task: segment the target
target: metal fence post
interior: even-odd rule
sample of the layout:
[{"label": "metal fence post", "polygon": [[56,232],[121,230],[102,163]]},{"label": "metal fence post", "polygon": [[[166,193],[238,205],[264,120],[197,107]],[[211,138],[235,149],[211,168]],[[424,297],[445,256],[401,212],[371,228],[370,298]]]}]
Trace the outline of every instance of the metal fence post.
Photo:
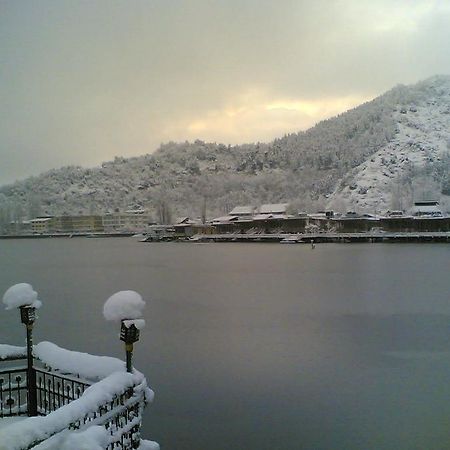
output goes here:
[{"label": "metal fence post", "polygon": [[36,378],[36,374],[35,370],[33,366],[33,355],[32,350],[33,346],[32,333],[33,324],[29,324],[25,327],[27,328],[27,379],[28,401],[28,416],[37,416],[37,393]]},{"label": "metal fence post", "polygon": [[27,325],[27,373],[28,401],[28,416],[37,416],[37,400],[36,377],[36,372],[33,366],[33,324],[29,324],[31,325]]},{"label": "metal fence post", "polygon": [[36,374],[33,364],[33,348],[32,331],[34,322],[36,318],[35,308],[31,306],[26,305],[20,307],[21,322],[26,325],[27,335],[27,384],[28,406],[28,416],[37,416],[37,397]]}]

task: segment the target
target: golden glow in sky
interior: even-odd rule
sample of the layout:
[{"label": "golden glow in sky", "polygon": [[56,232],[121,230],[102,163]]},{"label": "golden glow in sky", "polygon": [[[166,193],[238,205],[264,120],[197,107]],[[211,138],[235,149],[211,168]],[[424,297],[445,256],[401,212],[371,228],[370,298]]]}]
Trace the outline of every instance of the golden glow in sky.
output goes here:
[{"label": "golden glow in sky", "polygon": [[321,120],[331,117],[357,106],[370,99],[356,96],[335,97],[312,100],[290,99],[274,100],[256,89],[236,97],[233,104],[220,110],[211,110],[191,120],[180,121],[165,130],[165,134],[172,135],[182,134],[184,129],[188,140],[199,139],[210,141],[217,141],[235,144],[243,142],[267,141],[288,133],[306,129],[314,125]]}]

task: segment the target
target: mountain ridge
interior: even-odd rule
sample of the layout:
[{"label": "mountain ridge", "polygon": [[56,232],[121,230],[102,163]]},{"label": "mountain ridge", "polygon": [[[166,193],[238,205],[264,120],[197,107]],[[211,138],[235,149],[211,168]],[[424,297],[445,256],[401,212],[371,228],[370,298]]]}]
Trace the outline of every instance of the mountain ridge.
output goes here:
[{"label": "mountain ridge", "polygon": [[233,146],[200,141],[162,144],[154,153],[130,158],[118,157],[95,168],[72,166],[55,169],[0,188],[0,220],[27,218],[41,214],[74,214],[94,212],[100,213],[139,207],[153,211],[156,219],[161,219],[161,210],[171,210],[173,215],[200,216],[206,204],[209,217],[227,212],[238,204],[255,204],[285,201],[292,203],[294,209],[309,210],[326,207],[344,211],[376,212],[391,209],[408,209],[414,200],[432,196],[448,207],[450,191],[450,75],[435,76],[411,86],[399,85],[374,99],[335,117],[320,122],[306,131],[291,133],[267,143],[246,144]]}]

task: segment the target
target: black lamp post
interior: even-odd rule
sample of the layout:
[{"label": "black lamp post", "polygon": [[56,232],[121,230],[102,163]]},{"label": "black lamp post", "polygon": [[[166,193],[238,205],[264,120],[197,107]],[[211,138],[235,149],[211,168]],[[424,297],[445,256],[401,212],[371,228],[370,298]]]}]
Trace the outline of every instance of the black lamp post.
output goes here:
[{"label": "black lamp post", "polygon": [[134,323],[127,324],[128,320],[122,320],[121,323],[120,339],[125,343],[126,357],[126,364],[127,372],[132,373],[132,362],[133,344],[139,340],[139,336],[140,332]]},{"label": "black lamp post", "polygon": [[33,366],[32,339],[32,331],[36,316],[36,308],[31,306],[26,305],[20,307],[21,322],[26,325],[27,335],[27,381],[28,403],[28,416],[37,416],[37,401],[36,378],[36,373]]}]

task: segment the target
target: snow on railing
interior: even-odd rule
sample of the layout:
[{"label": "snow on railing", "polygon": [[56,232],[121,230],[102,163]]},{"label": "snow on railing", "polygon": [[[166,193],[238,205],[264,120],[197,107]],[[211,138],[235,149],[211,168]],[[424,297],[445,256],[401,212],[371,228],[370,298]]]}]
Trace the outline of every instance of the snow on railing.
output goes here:
[{"label": "snow on railing", "polygon": [[76,375],[87,380],[96,381],[102,379],[115,372],[125,371],[125,362],[113,357],[92,355],[87,353],[72,351],[59,347],[53,343],[44,341],[37,344],[33,350],[34,355],[43,363],[48,367],[59,373]]},{"label": "snow on railing", "polygon": [[[37,294],[28,283],[19,283],[8,289],[3,297],[7,309],[19,308],[21,321],[27,327],[27,344],[26,348],[0,344],[0,360],[8,366],[0,371],[0,417],[26,415],[30,417],[0,429],[0,450],[109,450],[122,449],[159,450],[159,445],[151,441],[140,440],[140,430],[145,403],[153,401],[154,393],[148,387],[145,377],[132,366],[133,344],[139,340],[139,333],[145,324],[142,313],[145,303],[140,295],[133,291],[122,291],[111,296],[105,304],[104,313],[106,319],[121,321],[120,339],[124,341],[127,359],[126,364],[119,359],[65,350],[50,342],[43,342],[32,346],[32,330],[36,318],[35,310],[43,304],[37,299]],[[11,367],[11,361],[26,360],[22,367]]]},{"label": "snow on railing", "polygon": [[[52,411],[46,416],[28,418],[0,430],[0,449],[21,450],[33,448],[40,449],[43,441],[62,433],[60,439],[53,438],[54,442],[64,439],[69,429],[85,430],[94,425],[102,425],[107,431],[106,448],[111,449],[119,448],[124,449],[137,448],[140,442],[140,427],[145,403],[152,401],[154,394],[148,387],[144,376],[139,372],[127,373],[123,362],[114,358],[106,358],[107,363],[102,369],[103,374],[95,373],[95,368],[105,361],[103,357],[64,350],[51,343],[46,342],[36,345],[44,363],[52,362],[52,372],[47,372],[37,369],[39,375],[48,375],[49,385],[45,381],[44,386],[48,388],[45,395],[39,395],[39,413],[44,414],[49,411],[41,405],[42,398]],[[57,372],[68,373],[68,363],[77,376],[101,379],[87,387],[79,398],[73,400],[68,396],[64,397],[64,389],[56,391],[59,379],[62,387],[74,382],[73,378],[64,380],[63,375],[56,375]],[[84,371],[77,363],[89,361],[95,362],[94,367]],[[105,372],[112,372],[104,378],[100,378]],[[62,369],[57,366],[58,361],[62,363]],[[69,363],[70,358],[75,355],[74,359]],[[113,368],[120,368],[114,372]],[[54,400],[57,394],[58,401]],[[54,355],[49,355],[54,350]]]},{"label": "snow on railing", "polygon": [[81,450],[85,449],[94,450],[104,450],[107,445],[107,433],[105,428],[101,426],[93,426],[83,431],[68,431],[62,432],[48,439],[37,446],[32,450]]},{"label": "snow on railing", "polygon": [[107,441],[108,448],[114,449],[116,443],[120,443],[120,448],[135,448],[140,439],[139,430],[142,412],[146,401],[151,401],[153,393],[148,389],[145,379],[141,373],[131,374],[124,372],[117,372],[94,384],[88,388],[80,398],[69,403],[42,417],[31,417],[0,430],[0,448],[11,450],[22,450],[32,448],[49,438],[68,429],[86,429],[93,425],[104,425],[109,434]]},{"label": "snow on railing", "polygon": [[27,352],[27,351],[26,347],[21,347],[10,345],[4,344],[0,344],[0,361],[5,360],[13,360],[22,359],[26,358]]}]

